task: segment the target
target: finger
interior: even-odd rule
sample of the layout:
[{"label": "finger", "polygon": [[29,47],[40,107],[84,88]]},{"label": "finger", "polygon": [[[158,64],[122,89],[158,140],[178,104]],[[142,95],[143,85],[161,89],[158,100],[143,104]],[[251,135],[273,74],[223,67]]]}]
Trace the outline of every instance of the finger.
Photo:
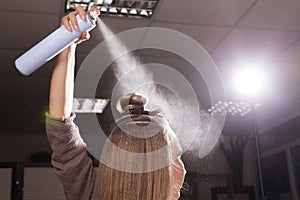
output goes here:
[{"label": "finger", "polygon": [[91,7],[89,11],[91,12],[96,11],[98,15],[99,13],[100,15],[100,11],[99,8],[95,7]]},{"label": "finger", "polygon": [[86,31],[84,31],[81,36],[77,41],[75,41],[76,44],[80,44],[80,43],[89,39],[90,38],[90,34]]},{"label": "finger", "polygon": [[83,33],[85,37],[85,40],[89,40],[90,38],[90,33],[86,31]]},{"label": "finger", "polygon": [[79,6],[76,7],[76,11],[80,16],[82,20],[86,20],[86,13],[83,7],[79,5]]},{"label": "finger", "polygon": [[61,25],[64,25],[67,30],[71,32],[72,30],[72,29],[69,22],[68,16],[64,16],[61,21]]},{"label": "finger", "polygon": [[68,13],[68,18],[70,21],[73,28],[77,31],[79,30],[77,21],[76,16],[74,12],[73,12],[69,14]]},{"label": "finger", "polygon": [[80,39],[83,41],[88,40],[90,38],[90,34],[86,31],[84,31],[81,35]]}]

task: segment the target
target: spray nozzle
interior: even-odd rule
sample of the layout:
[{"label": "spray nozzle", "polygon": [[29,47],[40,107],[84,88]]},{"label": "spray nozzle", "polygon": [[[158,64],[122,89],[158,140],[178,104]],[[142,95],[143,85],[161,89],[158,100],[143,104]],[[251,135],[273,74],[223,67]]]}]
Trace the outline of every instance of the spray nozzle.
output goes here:
[{"label": "spray nozzle", "polygon": [[88,13],[92,20],[96,21],[98,17],[98,16],[101,14],[96,12],[96,11],[91,11]]}]

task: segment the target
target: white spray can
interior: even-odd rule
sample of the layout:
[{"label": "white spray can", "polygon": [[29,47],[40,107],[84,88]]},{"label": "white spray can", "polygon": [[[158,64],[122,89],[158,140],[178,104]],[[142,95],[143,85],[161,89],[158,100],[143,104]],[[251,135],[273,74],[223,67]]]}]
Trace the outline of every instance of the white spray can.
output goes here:
[{"label": "white spray can", "polygon": [[96,26],[96,21],[99,14],[95,11],[86,13],[86,20],[82,20],[79,14],[76,15],[79,31],[73,29],[70,33],[63,25],[61,26],[45,38],[30,49],[18,58],[15,61],[15,66],[22,74],[27,76],[39,68],[48,61],[50,60],[79,38],[84,31],[89,31]]}]

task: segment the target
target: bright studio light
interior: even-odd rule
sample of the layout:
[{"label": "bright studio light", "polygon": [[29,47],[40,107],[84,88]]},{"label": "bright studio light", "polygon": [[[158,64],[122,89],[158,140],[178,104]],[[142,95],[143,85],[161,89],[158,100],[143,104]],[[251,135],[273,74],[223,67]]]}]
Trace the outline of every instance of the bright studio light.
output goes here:
[{"label": "bright studio light", "polygon": [[263,71],[261,66],[252,66],[254,67],[248,66],[250,67],[245,67],[239,70],[235,76],[234,74],[234,83],[233,81],[234,86],[238,93],[246,97],[256,97],[261,94],[264,91],[267,77],[266,76]]}]

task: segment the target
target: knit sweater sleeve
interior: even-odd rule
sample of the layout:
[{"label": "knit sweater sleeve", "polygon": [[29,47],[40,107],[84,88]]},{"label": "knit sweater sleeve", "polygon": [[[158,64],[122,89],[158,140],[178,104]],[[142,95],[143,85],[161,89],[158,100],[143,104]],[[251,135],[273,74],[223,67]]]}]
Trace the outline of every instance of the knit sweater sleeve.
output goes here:
[{"label": "knit sweater sleeve", "polygon": [[95,186],[96,172],[93,166],[92,161],[88,156],[85,142],[84,142],[79,133],[79,129],[73,121],[76,115],[73,112],[70,118],[59,119],[52,116],[48,113],[46,113],[46,130],[47,136],[50,146],[52,150],[52,164],[54,168],[56,174],[63,186],[66,198],[69,200],[87,200],[92,199],[93,194]]}]

